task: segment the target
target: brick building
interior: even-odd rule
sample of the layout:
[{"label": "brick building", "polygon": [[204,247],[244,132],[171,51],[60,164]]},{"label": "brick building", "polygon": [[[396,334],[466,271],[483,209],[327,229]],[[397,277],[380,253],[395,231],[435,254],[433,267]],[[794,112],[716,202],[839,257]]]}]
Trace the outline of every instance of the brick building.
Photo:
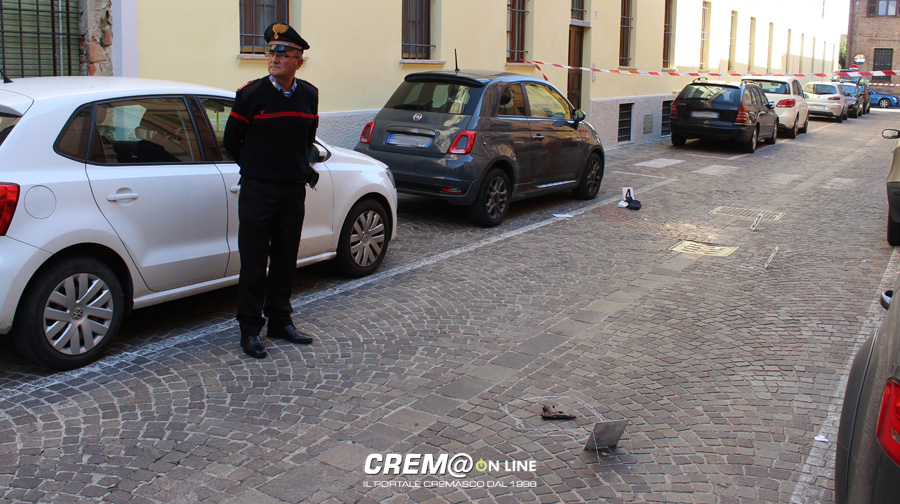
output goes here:
[{"label": "brick building", "polygon": [[[853,64],[854,58],[864,57],[864,62],[858,63],[860,71],[893,70],[900,67],[900,11],[899,0],[852,0],[850,4],[850,11],[847,41],[847,65]],[[900,77],[871,77],[872,84],[887,83],[900,83]]]}]

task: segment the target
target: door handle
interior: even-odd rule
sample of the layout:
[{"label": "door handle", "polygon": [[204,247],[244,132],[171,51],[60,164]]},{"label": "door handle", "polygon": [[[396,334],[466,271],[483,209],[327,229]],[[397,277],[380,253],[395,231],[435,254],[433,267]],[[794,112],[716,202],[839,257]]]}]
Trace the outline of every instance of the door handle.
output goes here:
[{"label": "door handle", "polygon": [[541,141],[545,138],[543,135],[540,134],[532,136],[533,140]]},{"label": "door handle", "polygon": [[241,186],[239,185],[234,185],[230,187],[230,192],[235,193],[239,193]]},{"label": "door handle", "polygon": [[131,192],[129,193],[121,193],[111,194],[107,196],[107,201],[113,202],[137,199],[139,197],[138,193]]}]

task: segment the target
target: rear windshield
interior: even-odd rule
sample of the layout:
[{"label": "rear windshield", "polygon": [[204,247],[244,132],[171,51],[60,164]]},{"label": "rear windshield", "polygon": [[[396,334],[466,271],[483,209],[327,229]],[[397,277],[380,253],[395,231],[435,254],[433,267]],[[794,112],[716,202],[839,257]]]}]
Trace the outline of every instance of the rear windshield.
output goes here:
[{"label": "rear windshield", "polygon": [[841,86],[845,92],[846,92],[850,93],[854,95],[858,93],[857,88],[855,85],[845,84],[841,84]]},{"label": "rear windshield", "polygon": [[470,106],[470,99],[474,91],[471,87],[457,83],[431,82],[403,82],[386,104],[385,108],[420,111],[425,112],[434,112],[471,115],[474,103]]},{"label": "rear windshield", "polygon": [[835,85],[829,84],[825,84],[809,83],[804,87],[804,91],[808,93],[815,94],[839,94],[837,90]]},{"label": "rear windshield", "polygon": [[690,84],[681,93],[680,98],[685,99],[697,99],[707,101],[718,104],[735,104],[739,103],[741,96],[741,92],[739,88],[722,86],[711,84]]},{"label": "rear windshield", "polygon": [[20,120],[21,116],[18,116],[10,114],[0,113],[0,146],[9,134],[17,122]]},{"label": "rear windshield", "polygon": [[752,81],[760,86],[765,93],[782,94],[791,94],[790,87],[788,83],[781,82],[765,81]]}]

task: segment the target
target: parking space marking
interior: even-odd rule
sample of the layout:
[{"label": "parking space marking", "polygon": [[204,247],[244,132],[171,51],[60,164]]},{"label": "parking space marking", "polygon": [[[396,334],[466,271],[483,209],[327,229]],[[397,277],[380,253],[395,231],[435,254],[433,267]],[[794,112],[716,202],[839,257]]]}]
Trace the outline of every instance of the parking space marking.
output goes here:
[{"label": "parking space marking", "polygon": [[[180,334],[174,334],[135,350],[107,356],[98,361],[78,369],[57,373],[12,387],[0,390],[0,400],[7,400],[20,394],[26,394],[53,386],[58,383],[68,383],[72,378],[91,373],[101,373],[105,370],[118,370],[140,358],[147,358],[157,353],[169,351],[173,346],[203,338],[237,327],[237,320],[232,320]],[[551,224],[559,224],[560,220],[551,214],[543,220],[429,257],[390,269],[378,272],[366,277],[345,282],[317,293],[299,296],[290,303],[295,309],[308,304],[363,287],[381,280],[419,269],[492,244],[527,233]],[[574,217],[604,205],[617,204],[621,197],[616,196],[592,203],[566,213]],[[660,177],[642,174],[629,174],[644,177],[656,178],[661,180],[642,187],[635,187],[636,192],[648,191],[678,180],[673,178]]]},{"label": "parking space marking", "polygon": [[900,265],[900,250],[895,246],[880,282],[876,293],[869,305],[865,319],[857,334],[853,345],[844,364],[841,379],[833,392],[827,415],[819,431],[815,437],[824,436],[829,442],[815,442],[805,459],[798,482],[791,497],[790,504],[817,504],[823,501],[826,488],[822,485],[817,485],[817,480],[824,470],[833,474],[835,451],[841,408],[852,362],[863,341],[876,330],[876,321],[882,320],[879,316],[884,310],[880,305],[880,292],[892,288],[897,269]]}]

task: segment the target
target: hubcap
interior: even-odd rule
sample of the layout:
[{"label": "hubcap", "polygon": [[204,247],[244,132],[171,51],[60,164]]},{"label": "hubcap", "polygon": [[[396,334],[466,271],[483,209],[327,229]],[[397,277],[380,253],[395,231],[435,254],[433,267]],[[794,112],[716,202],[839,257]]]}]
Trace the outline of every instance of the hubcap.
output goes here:
[{"label": "hubcap", "polygon": [[488,187],[486,198],[486,208],[488,216],[493,220],[500,219],[505,212],[508,201],[508,191],[503,178],[497,177],[491,181]]},{"label": "hubcap", "polygon": [[112,295],[104,281],[97,276],[81,273],[69,277],[60,282],[50,294],[43,312],[43,330],[46,340],[60,353],[68,355],[80,355],[93,349],[106,335],[112,321],[114,310]]},{"label": "hubcap", "polygon": [[356,264],[361,267],[367,267],[376,261],[382,252],[385,239],[385,226],[381,217],[375,210],[369,210],[359,215],[352,226],[349,243],[351,256]]}]

